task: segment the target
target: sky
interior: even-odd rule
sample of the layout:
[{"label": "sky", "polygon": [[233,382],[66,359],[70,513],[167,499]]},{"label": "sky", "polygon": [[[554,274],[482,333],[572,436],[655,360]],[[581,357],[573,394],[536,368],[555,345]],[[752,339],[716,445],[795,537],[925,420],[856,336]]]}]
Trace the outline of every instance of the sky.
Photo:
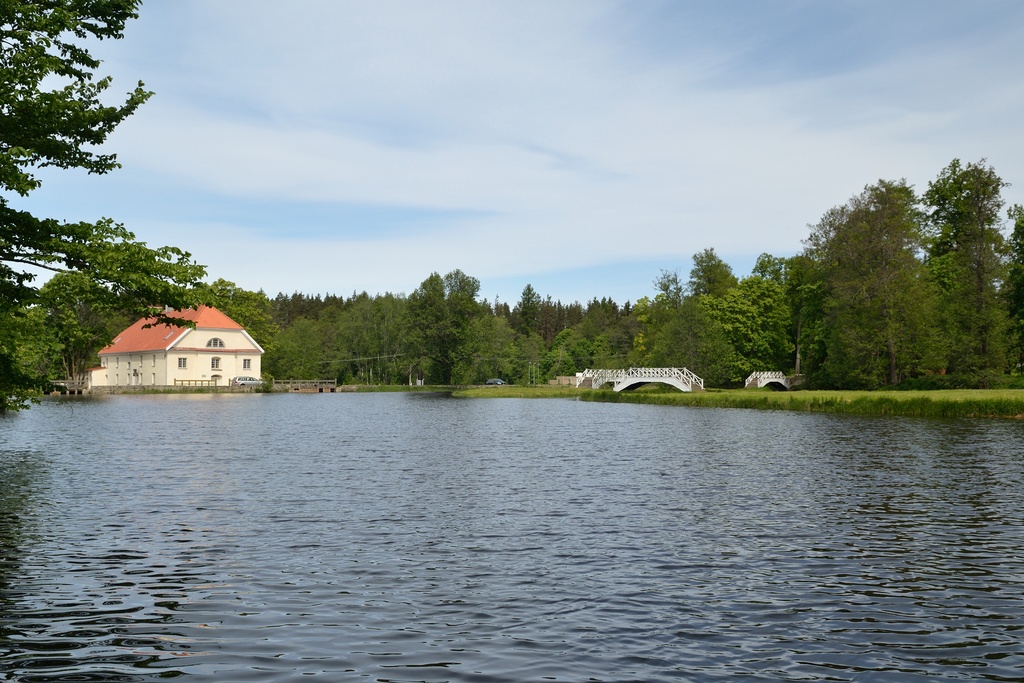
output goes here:
[{"label": "sky", "polygon": [[620,303],[655,294],[654,281],[662,271],[678,271],[686,280],[695,254],[710,247],[743,278],[760,254],[795,255],[820,216],[880,179],[905,179],[921,192],[954,159],[989,162],[1007,183],[1006,205],[1024,202],[1024,3],[1014,0],[718,0],[709,3],[684,0],[373,0],[146,0],[121,41],[104,41],[95,48],[119,98],[140,80],[156,94],[107,141],[124,167],[102,177],[67,171],[44,173],[44,186],[16,207],[71,221],[112,217],[152,246],[177,245],[207,267],[209,281],[224,278],[246,289],[291,294],[410,293],[431,274],[459,269],[481,281],[480,297],[516,304],[525,286],[565,303],[608,297]]}]

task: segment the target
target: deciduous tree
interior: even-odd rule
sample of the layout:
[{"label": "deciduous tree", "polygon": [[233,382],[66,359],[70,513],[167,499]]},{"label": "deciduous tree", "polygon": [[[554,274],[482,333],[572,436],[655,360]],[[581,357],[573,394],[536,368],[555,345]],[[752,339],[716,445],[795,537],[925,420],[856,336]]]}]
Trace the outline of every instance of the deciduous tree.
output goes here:
[{"label": "deciduous tree", "polygon": [[457,367],[471,357],[470,333],[474,319],[483,313],[477,298],[480,286],[478,280],[465,274],[460,270],[455,270],[442,277],[436,272],[431,274],[408,298],[412,344],[428,362],[428,375],[432,381],[444,384],[451,384]]},{"label": "deciduous tree", "polygon": [[791,346],[788,339],[789,315],[783,284],[756,274],[744,279],[718,297],[705,296],[700,299],[703,306],[713,319],[721,325],[730,344],[736,353],[731,374],[733,380],[741,380],[754,371],[787,369]]},{"label": "deciduous tree", "polygon": [[271,350],[279,328],[273,317],[272,303],[263,291],[254,292],[246,290],[227,280],[221,278],[208,285],[203,285],[200,289],[200,295],[206,303],[215,307],[240,325],[267,351]]},{"label": "deciduous tree", "polygon": [[1004,278],[1006,249],[1001,218],[1002,191],[1007,185],[985,161],[963,164],[956,158],[931,183],[923,196],[928,208],[928,257],[931,270],[943,293],[943,326],[949,345],[949,368],[952,373],[973,377],[980,385],[986,385],[1005,370],[1007,316],[998,292]]},{"label": "deciduous tree", "polygon": [[[50,0],[46,2],[10,0],[0,3],[0,327],[13,327],[11,316],[36,297],[35,269],[82,272],[140,314],[148,313],[151,305],[168,305],[178,309],[196,303],[189,286],[199,282],[205,271],[185,252],[173,247],[150,248],[124,227],[109,219],[67,223],[13,206],[14,197],[24,198],[41,185],[38,168],[78,169],[101,175],[118,167],[115,155],[98,149],[112,131],[151,96],[139,82],[118,106],[104,102],[111,79],[94,77],[101,63],[87,50],[89,40],[119,39],[127,21],[137,15],[138,0]],[[0,339],[0,411],[17,405],[35,380],[20,366],[13,341]]]},{"label": "deciduous tree", "polygon": [[826,308],[828,333],[826,341],[827,357],[820,369],[827,377],[828,383],[843,387],[870,388],[885,384],[894,385],[905,375],[919,373],[933,356],[931,326],[934,309],[934,294],[919,255],[922,246],[921,217],[915,192],[905,181],[892,182],[882,180],[851,199],[847,204],[831,209],[813,229],[807,241],[809,255],[816,259],[824,275],[828,290]]},{"label": "deciduous tree", "polygon": [[1019,373],[1024,371],[1024,207],[1018,204],[1011,207],[1008,214],[1014,225],[1008,242],[1009,260],[1006,281],[1005,292],[1010,320],[1011,346],[1011,363]]},{"label": "deciduous tree", "polygon": [[727,291],[739,283],[730,266],[719,257],[711,247],[693,256],[693,267],[690,272],[690,277],[688,285],[689,293],[698,296],[702,295],[721,296]]}]

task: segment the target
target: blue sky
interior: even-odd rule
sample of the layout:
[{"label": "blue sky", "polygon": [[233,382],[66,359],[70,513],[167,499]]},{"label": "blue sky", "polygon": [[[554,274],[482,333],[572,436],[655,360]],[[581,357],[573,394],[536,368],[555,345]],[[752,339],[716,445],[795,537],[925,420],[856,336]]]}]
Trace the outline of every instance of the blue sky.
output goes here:
[{"label": "blue sky", "polygon": [[711,247],[743,277],[761,252],[792,256],[820,215],[879,179],[906,179],[921,191],[953,159],[989,161],[1010,186],[1007,203],[1024,203],[1024,4],[1016,0],[818,1],[466,1],[230,0],[148,0],[122,40],[103,43],[98,50],[119,94],[141,79],[156,95],[110,138],[124,168],[107,176],[47,172],[44,187],[18,206],[69,220],[113,217],[151,245],[179,245],[208,267],[210,279],[226,278],[247,289],[292,293],[410,292],[431,273],[459,269],[481,280],[481,296],[515,303],[525,285],[565,302],[608,296],[622,303],[650,294],[660,270],[690,271],[692,254]]}]

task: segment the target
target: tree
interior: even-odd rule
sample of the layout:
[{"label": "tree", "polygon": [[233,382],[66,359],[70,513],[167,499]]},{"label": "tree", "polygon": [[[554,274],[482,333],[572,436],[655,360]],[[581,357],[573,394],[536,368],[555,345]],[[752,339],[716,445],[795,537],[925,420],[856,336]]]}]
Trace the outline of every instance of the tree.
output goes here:
[{"label": "tree", "polygon": [[[122,105],[112,106],[101,101],[112,80],[93,77],[101,63],[84,47],[89,40],[119,39],[127,21],[137,16],[138,0],[50,0],[46,3],[11,0],[0,4],[0,328],[14,328],[13,317],[38,294],[33,269],[82,273],[139,315],[148,315],[155,304],[185,309],[197,302],[190,287],[199,282],[205,272],[187,253],[173,247],[149,248],[121,225],[105,218],[94,222],[66,223],[12,207],[9,194],[24,198],[42,184],[35,171],[42,168],[79,169],[100,175],[119,167],[114,154],[95,151],[111,132],[151,96],[139,82]],[[0,338],[0,411],[19,406],[39,379],[23,369],[10,334]],[[157,310],[157,316],[166,321],[170,318]]]},{"label": "tree", "polygon": [[1001,210],[1003,205],[1002,191],[1007,185],[984,160],[964,165],[955,158],[929,186],[924,196],[928,209],[928,256],[929,266],[943,293],[944,330],[950,343],[949,366],[951,372],[971,377],[979,384],[986,385],[1005,370],[1005,339],[1007,324],[1006,312],[999,295],[1000,285],[1005,276],[1006,245],[1002,232]]},{"label": "tree", "polygon": [[337,348],[334,337],[330,335],[330,328],[322,321],[300,316],[278,334],[273,350],[267,353],[262,362],[263,372],[277,378],[302,379],[321,379],[333,369],[329,362],[340,357],[344,357],[344,351]]},{"label": "tree", "polygon": [[640,328],[634,338],[634,355],[631,361],[636,365],[654,367],[686,367],[702,377],[706,386],[723,386],[730,381],[736,361],[736,355],[723,327],[706,309],[702,303],[705,297],[686,296],[676,305],[669,304],[669,299],[660,294],[652,301],[645,297],[637,301],[634,312]]},{"label": "tree", "polygon": [[693,256],[693,267],[690,272],[688,287],[691,294],[696,295],[722,296],[725,292],[736,285],[738,281],[730,266],[717,256],[714,249],[706,249]]},{"label": "tree", "polygon": [[686,367],[701,376],[707,386],[726,384],[730,379],[736,358],[735,352],[720,322],[710,315],[702,301],[711,296],[685,294],[677,272],[663,270],[653,284],[659,292],[652,301],[648,296],[638,300],[631,312],[636,325],[630,362],[638,366],[659,367]]},{"label": "tree", "polygon": [[767,253],[763,253],[758,256],[751,274],[783,284],[785,280],[785,272],[787,259],[780,257],[776,257]]},{"label": "tree", "polygon": [[1013,222],[1013,229],[1008,243],[1009,251],[1009,261],[1007,271],[1005,292],[1010,320],[1012,347],[1012,365],[1020,372],[1024,371],[1024,206],[1017,204],[1010,208],[1008,215]]},{"label": "tree", "polygon": [[513,315],[516,323],[514,327],[519,334],[528,335],[538,329],[541,306],[543,302],[541,297],[530,284],[526,284],[522,292],[520,301],[513,310]]},{"label": "tree", "polygon": [[744,279],[719,297],[704,296],[700,298],[701,303],[710,316],[721,325],[730,344],[736,353],[732,370],[732,379],[739,381],[754,371],[786,369],[791,348],[788,337],[788,331],[790,319],[783,286],[780,282],[757,275],[753,275]]},{"label": "tree", "polygon": [[934,296],[925,269],[918,256],[922,245],[921,220],[916,194],[904,180],[896,182],[880,180],[842,206],[830,209],[813,229],[807,241],[809,255],[817,261],[823,273],[828,290],[826,308],[829,334],[826,341],[827,357],[820,368],[831,385],[855,388],[871,388],[885,384],[894,385],[903,377],[921,372],[932,358]]},{"label": "tree", "polygon": [[442,277],[435,271],[407,298],[413,344],[428,362],[428,376],[434,383],[451,384],[459,366],[469,362],[472,353],[471,340],[472,323],[483,311],[476,299],[480,286],[478,280],[465,274],[460,270],[455,270]]},{"label": "tree", "polygon": [[520,353],[515,341],[516,335],[506,319],[500,316],[479,316],[473,322],[473,329],[470,335],[472,346],[471,362],[467,368],[467,372],[459,380],[468,383],[481,383],[491,378],[518,379],[525,375],[525,364],[519,359]]},{"label": "tree", "polygon": [[573,375],[593,365],[593,361],[596,349],[594,343],[584,337],[576,330],[569,327],[558,334],[554,343],[541,364],[542,374],[550,378]]},{"label": "tree", "polygon": [[266,352],[272,349],[274,340],[280,329],[273,318],[272,303],[263,291],[254,292],[243,289],[234,283],[221,278],[210,284],[200,286],[200,295],[207,304],[215,307],[243,327]]},{"label": "tree", "polygon": [[[667,304],[671,306],[676,307],[681,304],[686,293],[686,289],[681,280],[678,271],[669,271],[663,269],[653,283],[655,287],[659,292],[658,296]],[[691,289],[694,275],[691,271]],[[695,262],[698,256],[694,256]]]},{"label": "tree", "polygon": [[807,348],[811,349],[811,361],[815,361],[814,341],[820,337],[817,333],[823,317],[824,288],[821,271],[816,261],[805,254],[799,254],[785,260],[783,279],[786,300],[790,310],[790,334],[794,347],[794,374],[799,375],[803,372],[803,363]]},{"label": "tree", "polygon": [[133,322],[104,304],[105,292],[84,274],[77,272],[55,274],[40,290],[37,306],[42,314],[45,325],[45,335],[53,342],[60,377],[80,382],[84,380],[91,361],[97,360],[96,355],[118,331]]}]

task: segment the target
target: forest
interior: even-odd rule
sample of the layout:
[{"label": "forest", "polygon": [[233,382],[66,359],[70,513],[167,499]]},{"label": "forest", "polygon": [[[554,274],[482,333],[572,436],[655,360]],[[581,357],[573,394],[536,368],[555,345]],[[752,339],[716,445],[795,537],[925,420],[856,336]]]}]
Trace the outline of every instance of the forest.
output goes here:
[{"label": "forest", "polygon": [[[0,131],[0,413],[18,408],[60,379],[81,379],[98,361],[97,352],[137,318],[152,314],[161,322],[177,322],[172,313],[203,303],[215,305],[243,326],[264,348],[264,378],[327,379],[368,385],[475,384],[494,378],[533,385],[590,368],[683,366],[702,376],[706,387],[735,387],[753,370],[774,370],[802,376],[804,387],[857,389],[1021,386],[1024,361],[1024,207],[1004,205],[1005,182],[985,159],[966,164],[955,158],[920,193],[905,181],[879,180],[819,217],[795,256],[760,255],[751,273],[740,277],[709,247],[695,255],[687,277],[675,269],[653,274],[652,296],[620,303],[605,297],[566,304],[525,285],[516,303],[482,300],[479,280],[459,270],[429,274],[412,293],[334,295],[251,292],[221,278],[209,283],[206,269],[178,246],[150,247],[112,218],[74,222],[38,215],[15,204],[42,186],[41,169],[79,170],[101,175],[119,168],[117,157],[102,146],[111,132],[153,95],[140,83],[120,99],[110,97],[111,78],[96,74],[102,62],[89,51],[96,40],[121,39],[126,22],[138,16],[138,0],[79,3],[5,3],[0,10],[0,109],[5,113]],[[52,276],[39,287],[36,277],[43,270]]]},{"label": "forest", "polygon": [[[652,274],[654,296],[623,303],[596,297],[586,303],[553,300],[526,284],[515,303],[481,300],[479,280],[464,272],[432,273],[411,293],[332,295],[251,292],[224,280],[195,285],[194,300],[215,305],[245,327],[265,349],[263,376],[284,379],[336,379],[339,383],[467,385],[497,377],[513,383],[542,383],[589,368],[684,366],[703,377],[707,387],[737,386],[753,370],[778,370],[803,376],[808,388],[874,389],[883,387],[938,388],[1018,386],[1024,355],[1024,209],[1017,204],[1006,209],[1002,195],[1007,185],[984,159],[972,164],[954,160],[920,194],[904,181],[879,181],[826,212],[810,229],[799,254],[785,258],[762,253],[751,273],[740,277],[710,247],[694,255],[687,277],[674,270]],[[21,360],[30,373],[51,379],[80,377],[97,362],[96,352],[134,318],[94,295],[95,284],[82,273],[68,272],[54,275],[18,318]]]}]

